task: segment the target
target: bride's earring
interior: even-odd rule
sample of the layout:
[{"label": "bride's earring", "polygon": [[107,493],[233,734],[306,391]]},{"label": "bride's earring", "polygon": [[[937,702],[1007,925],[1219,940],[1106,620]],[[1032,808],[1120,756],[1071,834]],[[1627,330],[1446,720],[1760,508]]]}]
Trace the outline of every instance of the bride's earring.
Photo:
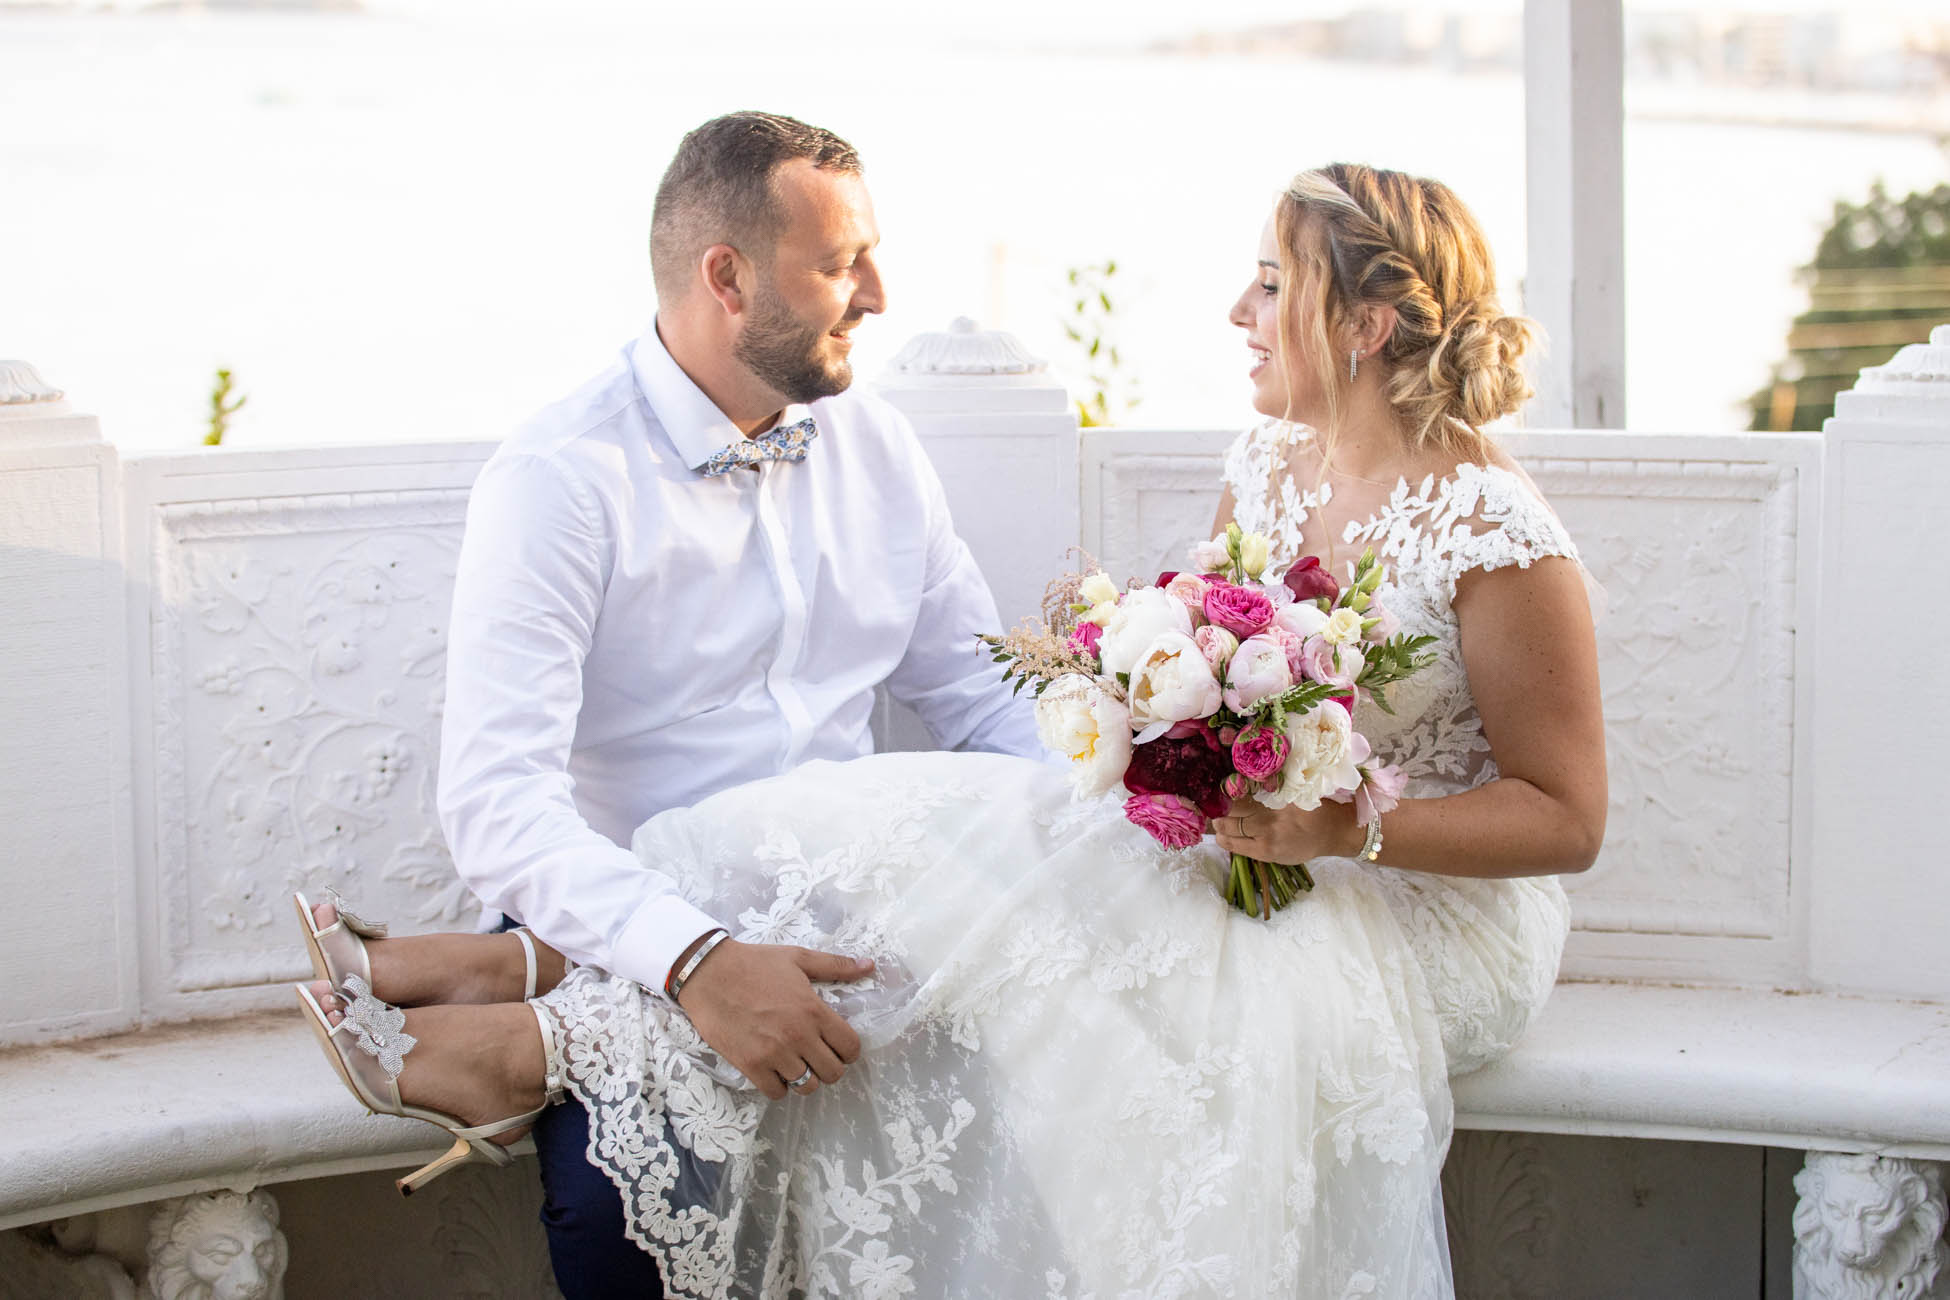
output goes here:
[{"label": "bride's earring", "polygon": [[1362,352],[1358,349],[1350,351],[1349,383],[1355,382],[1358,372],[1358,363]]}]

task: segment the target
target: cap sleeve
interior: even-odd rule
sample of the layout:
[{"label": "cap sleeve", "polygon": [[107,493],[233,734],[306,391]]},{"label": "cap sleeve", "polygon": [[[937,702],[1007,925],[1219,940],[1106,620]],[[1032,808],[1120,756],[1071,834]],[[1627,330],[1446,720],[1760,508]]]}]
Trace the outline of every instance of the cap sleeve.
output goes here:
[{"label": "cap sleeve", "polygon": [[1577,547],[1558,515],[1544,500],[1527,475],[1499,466],[1460,465],[1451,491],[1450,512],[1453,521],[1440,567],[1452,600],[1459,579],[1473,570],[1491,571],[1512,565],[1525,569],[1543,558],[1564,557],[1583,567]]}]

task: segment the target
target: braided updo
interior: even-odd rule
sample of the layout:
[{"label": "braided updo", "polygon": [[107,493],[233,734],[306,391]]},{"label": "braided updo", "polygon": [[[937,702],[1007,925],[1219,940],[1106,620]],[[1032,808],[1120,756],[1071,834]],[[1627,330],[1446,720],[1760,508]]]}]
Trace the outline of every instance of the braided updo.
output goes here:
[{"label": "braided updo", "polygon": [[1388,366],[1384,390],[1414,448],[1440,447],[1461,459],[1482,460],[1487,447],[1481,427],[1520,408],[1533,392],[1519,362],[1537,334],[1532,321],[1503,312],[1496,293],[1493,258],[1479,224],[1449,188],[1438,182],[1356,164],[1336,164],[1297,175],[1279,201],[1275,220],[1284,280],[1302,291],[1288,296],[1281,328],[1315,359],[1332,420],[1348,379],[1333,335],[1352,325],[1363,307],[1393,307],[1398,321],[1378,357]]}]

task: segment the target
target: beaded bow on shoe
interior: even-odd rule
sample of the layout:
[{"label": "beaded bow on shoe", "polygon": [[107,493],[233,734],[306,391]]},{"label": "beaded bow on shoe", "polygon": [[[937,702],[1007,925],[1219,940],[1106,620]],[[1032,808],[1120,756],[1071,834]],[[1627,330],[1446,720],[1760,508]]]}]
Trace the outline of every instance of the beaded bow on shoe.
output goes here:
[{"label": "beaded bow on shoe", "polygon": [[344,992],[352,996],[344,1015],[357,1031],[357,1046],[377,1060],[389,1079],[397,1079],[403,1070],[403,1058],[417,1043],[417,1038],[404,1032],[405,1011],[377,999],[364,979],[353,973],[344,979]]},{"label": "beaded bow on shoe", "polygon": [[796,463],[805,460],[808,446],[818,433],[813,420],[809,417],[790,425],[780,426],[717,451],[700,468],[706,477],[716,477],[744,466],[754,466],[769,459]]}]

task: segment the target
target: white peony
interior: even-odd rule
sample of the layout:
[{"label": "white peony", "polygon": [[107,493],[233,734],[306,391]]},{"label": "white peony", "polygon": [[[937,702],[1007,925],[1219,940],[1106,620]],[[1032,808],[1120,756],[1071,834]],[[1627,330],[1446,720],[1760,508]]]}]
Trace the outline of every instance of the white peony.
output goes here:
[{"label": "white peony", "polygon": [[1073,774],[1078,794],[1087,798],[1102,795],[1118,784],[1130,762],[1132,748],[1131,717],[1128,708],[1090,678],[1070,673],[1051,682],[1038,698],[1034,711],[1040,737],[1047,749],[1064,755],[1076,765]]},{"label": "white peony", "polygon": [[1354,733],[1348,711],[1328,700],[1301,716],[1288,715],[1286,732],[1292,748],[1276,791],[1258,794],[1258,800],[1272,808],[1296,805],[1304,810],[1316,809],[1329,796],[1358,787],[1360,780],[1358,765],[1368,746]]},{"label": "white peony", "polygon": [[1293,602],[1277,610],[1274,617],[1274,623],[1304,640],[1322,633],[1327,625],[1328,617],[1312,599]]},{"label": "white peony", "polygon": [[1182,603],[1163,590],[1155,587],[1139,589],[1126,594],[1104,627],[1098,648],[1103,672],[1112,676],[1133,671],[1138,660],[1159,637],[1171,631],[1189,636],[1193,629],[1190,613]]},{"label": "white peony", "polygon": [[1139,744],[1167,731],[1173,723],[1206,717],[1217,710],[1221,701],[1221,688],[1204,654],[1192,637],[1180,632],[1168,632],[1158,637],[1132,670],[1129,688],[1131,726],[1140,729]]}]

